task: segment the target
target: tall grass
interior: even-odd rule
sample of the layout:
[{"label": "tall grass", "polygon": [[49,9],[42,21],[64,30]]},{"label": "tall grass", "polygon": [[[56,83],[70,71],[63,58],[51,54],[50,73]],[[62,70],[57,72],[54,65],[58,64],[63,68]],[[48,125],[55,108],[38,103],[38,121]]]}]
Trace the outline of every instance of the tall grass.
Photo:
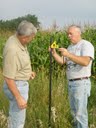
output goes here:
[{"label": "tall grass", "polygon": [[[37,75],[35,79],[30,81],[29,80],[30,87],[28,104],[27,111],[27,115],[26,119],[25,128],[48,128],[49,111],[48,106],[49,108],[49,78],[48,73],[47,73],[44,71],[39,71],[41,72],[37,72]],[[64,74],[64,72],[60,72],[57,78],[53,75],[52,80],[52,107],[51,120],[52,128],[72,128],[72,125],[73,121],[70,112],[69,102],[68,97],[67,84],[66,77]],[[96,94],[95,96],[96,88],[96,81],[92,79],[92,89],[91,96],[89,99],[88,109],[89,115],[89,128],[95,128],[96,126]],[[1,90],[0,97],[0,111],[2,111],[2,115],[4,115],[6,118],[8,116],[8,102],[2,91]],[[4,125],[2,124],[1,124],[3,119],[2,119],[0,115],[0,127],[3,128],[7,128],[2,126]],[[2,90],[2,86],[3,82],[1,78],[0,82],[1,88]],[[7,118],[5,120],[4,124],[7,124]],[[3,76],[1,75],[0,75],[1,77]],[[54,72],[52,73],[55,74]]]},{"label": "tall grass", "polygon": [[2,71],[0,69],[0,128],[7,128],[7,124],[8,126],[7,122],[8,118],[7,119],[8,111],[8,102],[4,94],[2,89],[3,81]]},{"label": "tall grass", "polygon": [[[42,122],[42,126],[43,128],[47,128],[48,126],[48,115],[49,97],[48,99],[49,91],[49,80],[47,74],[43,72],[39,72],[37,75],[37,78],[31,82],[30,83],[29,102],[28,111],[31,111],[26,114],[28,114],[27,117],[26,121],[31,122],[27,124],[24,126],[27,128],[33,127],[34,128],[41,127],[36,125],[38,125],[38,120]],[[52,113],[56,112],[56,116],[55,114],[52,114],[52,127],[59,128],[64,128],[64,124],[66,128],[71,128],[71,122],[68,121],[71,119],[70,114],[69,104],[67,94],[67,89],[66,85],[67,85],[65,80],[60,77],[62,76],[59,76],[57,81],[56,78],[53,78],[52,83],[52,109],[53,109]],[[55,116],[57,117],[54,117]]]}]

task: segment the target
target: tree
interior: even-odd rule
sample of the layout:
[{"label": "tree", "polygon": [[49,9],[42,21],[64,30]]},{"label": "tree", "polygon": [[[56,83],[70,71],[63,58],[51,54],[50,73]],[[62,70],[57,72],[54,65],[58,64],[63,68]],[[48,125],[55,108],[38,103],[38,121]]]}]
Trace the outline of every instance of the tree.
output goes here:
[{"label": "tree", "polygon": [[0,20],[0,29],[5,30],[12,30],[10,31],[15,30],[16,30],[16,29],[18,25],[22,20],[26,20],[32,22],[33,23],[35,27],[39,28],[40,24],[40,22],[39,22],[37,17],[35,15],[31,15],[30,14],[20,17],[10,20],[5,20],[7,21]]}]

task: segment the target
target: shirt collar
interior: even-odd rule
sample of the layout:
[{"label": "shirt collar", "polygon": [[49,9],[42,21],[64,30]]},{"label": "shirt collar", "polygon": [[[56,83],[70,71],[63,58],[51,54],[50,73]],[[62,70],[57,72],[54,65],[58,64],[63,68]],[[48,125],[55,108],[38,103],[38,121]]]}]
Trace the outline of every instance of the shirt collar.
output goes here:
[{"label": "shirt collar", "polygon": [[14,37],[16,38],[18,46],[24,51],[27,50],[27,46],[23,46],[17,37],[15,33]]}]

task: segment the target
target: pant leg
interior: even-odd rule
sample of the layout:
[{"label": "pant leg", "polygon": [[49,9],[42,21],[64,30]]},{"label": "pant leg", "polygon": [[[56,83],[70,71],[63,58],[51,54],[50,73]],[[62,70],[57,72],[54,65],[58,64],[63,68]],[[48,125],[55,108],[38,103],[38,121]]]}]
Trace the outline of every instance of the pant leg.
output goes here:
[{"label": "pant leg", "polygon": [[75,81],[69,82],[69,98],[71,110],[74,120],[74,124],[75,126],[73,127],[78,128],[88,128],[88,114],[87,110],[88,96],[90,95],[90,91],[91,87],[90,80],[83,79],[85,80]]},{"label": "pant leg", "polygon": [[[9,124],[8,122],[9,126],[7,127],[12,128],[23,128],[25,123],[26,113],[26,109],[19,109],[16,101],[14,97],[8,88],[9,87],[5,84],[7,83],[4,83],[4,91],[9,100],[10,105],[9,110]],[[28,98],[28,93],[29,87],[28,82],[24,81],[16,81],[16,85],[18,89],[20,92],[20,94],[25,98],[26,102]]]}]

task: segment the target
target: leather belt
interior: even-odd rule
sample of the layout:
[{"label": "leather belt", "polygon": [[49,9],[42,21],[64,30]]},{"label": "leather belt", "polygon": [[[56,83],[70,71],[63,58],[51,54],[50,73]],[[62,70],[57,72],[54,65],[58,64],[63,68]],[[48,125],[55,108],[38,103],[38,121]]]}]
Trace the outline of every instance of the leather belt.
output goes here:
[{"label": "leather belt", "polygon": [[81,78],[69,79],[69,81],[75,81],[79,80],[88,79],[90,77],[81,77]]}]

